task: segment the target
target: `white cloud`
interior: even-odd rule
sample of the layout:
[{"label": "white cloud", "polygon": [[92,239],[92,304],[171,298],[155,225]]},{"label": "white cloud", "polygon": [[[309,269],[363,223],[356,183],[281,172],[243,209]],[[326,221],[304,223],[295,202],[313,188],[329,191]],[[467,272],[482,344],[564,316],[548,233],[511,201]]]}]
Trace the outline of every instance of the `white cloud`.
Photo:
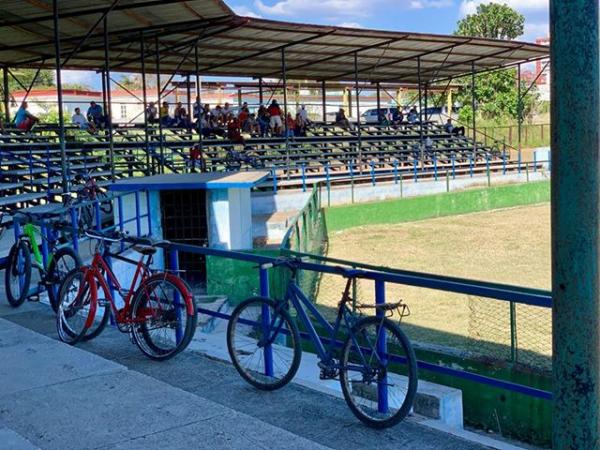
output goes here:
[{"label": "white cloud", "polygon": [[265,15],[285,16],[287,17],[308,14],[313,16],[346,17],[365,17],[369,15],[369,10],[373,8],[374,0],[280,0],[271,5],[267,5],[261,0],[255,0],[254,4],[258,11]]},{"label": "white cloud", "polygon": [[341,27],[350,28],[364,28],[360,23],[356,22],[341,22],[343,23],[339,23],[337,26]]},{"label": "white cloud", "polygon": [[420,9],[433,8],[438,9],[452,6],[454,2],[451,0],[411,0],[409,7],[412,9]]},{"label": "white cloud", "polygon": [[[494,0],[497,2],[505,4],[519,11],[543,11],[549,9],[549,4],[548,0]],[[463,17],[470,14],[474,14],[478,6],[485,3],[493,3],[489,0],[462,0],[460,7],[460,15]]]},{"label": "white cloud", "polygon": [[526,22],[525,25],[524,36],[523,34],[522,40],[533,42],[538,38],[547,37],[549,36],[549,23]]},{"label": "white cloud", "polygon": [[238,15],[247,17],[258,18],[262,18],[262,16],[256,13],[249,8],[245,6],[232,6],[233,11]]}]

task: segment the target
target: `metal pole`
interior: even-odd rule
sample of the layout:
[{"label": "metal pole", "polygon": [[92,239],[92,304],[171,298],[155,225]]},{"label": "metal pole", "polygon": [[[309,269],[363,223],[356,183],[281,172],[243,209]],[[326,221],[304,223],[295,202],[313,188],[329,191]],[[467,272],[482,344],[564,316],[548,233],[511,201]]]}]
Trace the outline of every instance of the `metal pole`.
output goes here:
[{"label": "metal pole", "polygon": [[600,441],[600,359],[599,355],[600,335],[600,267],[597,260],[600,250],[600,144],[598,137],[598,128],[600,121],[600,63],[599,4],[597,0],[580,0],[573,2],[550,0],[550,16],[552,97],[551,108],[553,171],[551,179],[552,220],[553,382],[553,449],[596,449]]},{"label": "metal pole", "polygon": [[187,127],[189,131],[191,128],[191,119],[193,115],[192,107],[191,94],[191,84],[190,86],[191,80],[190,75],[188,72],[186,79],[186,87],[187,103],[188,121],[188,125]]},{"label": "metal pole", "polygon": [[160,148],[159,173],[164,173],[164,156],[163,133],[163,129],[162,118],[160,112],[162,104],[161,103],[161,93],[160,70],[160,54],[159,41],[158,36],[155,39],[156,73],[157,79],[157,105],[159,113],[159,142]]},{"label": "metal pole", "polygon": [[425,121],[429,120],[428,119],[428,115],[427,113],[428,107],[428,83],[425,83],[424,96],[424,105],[425,117]]},{"label": "metal pole", "polygon": [[5,114],[5,118],[6,124],[9,124],[11,119],[10,114],[10,100],[9,85],[8,74],[9,70],[8,67],[4,67],[3,72],[3,91],[4,95],[3,99]]},{"label": "metal pole", "polygon": [[322,119],[325,124],[327,121],[327,110],[326,95],[327,97],[326,90],[326,81],[322,81]]},{"label": "metal pole", "polygon": [[476,120],[476,103],[475,80],[475,64],[476,63],[472,62],[471,67],[472,67],[471,76],[471,83],[472,117],[472,128],[473,148],[473,152],[475,156],[477,151]]},{"label": "metal pole", "polygon": [[199,71],[199,53],[198,48],[196,45],[194,54],[195,56],[196,87],[197,99],[199,107],[199,115],[197,123],[198,140],[198,144],[200,149],[200,154],[202,155],[203,144],[202,127],[202,118],[200,112],[202,107],[201,84],[200,76]]},{"label": "metal pole", "polygon": [[101,81],[102,87],[102,95],[103,111],[107,111],[106,87],[106,74],[104,68],[103,68],[101,72],[101,77],[102,77]]},{"label": "metal pole", "polygon": [[67,171],[67,161],[65,139],[65,129],[63,105],[62,77],[61,70],[61,53],[59,27],[58,4],[58,0],[53,0],[53,19],[55,54],[56,77],[57,89],[58,112],[59,120],[59,137],[61,156],[61,166],[62,192],[65,193],[69,191],[69,175]]},{"label": "metal pole", "polygon": [[517,67],[517,87],[518,91],[517,114],[517,118],[518,142],[517,147],[520,155],[522,151],[522,118],[523,114],[522,111],[523,107],[522,103],[521,82],[521,63]]},{"label": "metal pole", "polygon": [[289,169],[290,164],[289,143],[289,138],[287,118],[288,111],[287,106],[287,76],[286,69],[285,48],[282,48],[281,54],[282,74],[283,91],[284,99],[284,127],[285,133],[286,155],[286,164],[288,168],[287,172],[289,177],[290,172]]},{"label": "metal pole", "polygon": [[380,84],[378,81],[376,84],[376,91],[377,107],[378,113],[377,111],[378,117],[378,123],[379,121],[379,116],[381,108],[381,89]]},{"label": "metal pole", "polygon": [[423,134],[422,101],[422,91],[421,68],[421,61],[420,56],[417,60],[418,90],[419,113],[419,133],[420,137],[421,145],[423,144]]},{"label": "metal pole", "polygon": [[115,180],[115,172],[114,149],[114,142],[112,122],[112,109],[110,71],[109,49],[108,28],[108,17],[104,17],[104,49],[105,65],[106,87],[107,108],[105,112],[109,134],[109,159],[111,178],[114,183]]},{"label": "metal pole", "polygon": [[144,137],[146,156],[146,175],[150,175],[151,171],[151,159],[150,155],[148,118],[146,113],[147,103],[147,89],[145,61],[145,47],[144,36],[143,32],[140,32],[140,44],[141,66],[142,88],[142,94],[144,114],[143,113],[144,121]]},{"label": "metal pole", "polygon": [[264,100],[263,83],[263,79],[261,78],[259,78],[259,104],[263,105]]},{"label": "metal pole", "polygon": [[362,140],[361,131],[360,108],[359,90],[358,71],[358,56],[356,51],[354,54],[354,72],[356,97],[357,115],[358,150],[359,162],[362,171]]}]

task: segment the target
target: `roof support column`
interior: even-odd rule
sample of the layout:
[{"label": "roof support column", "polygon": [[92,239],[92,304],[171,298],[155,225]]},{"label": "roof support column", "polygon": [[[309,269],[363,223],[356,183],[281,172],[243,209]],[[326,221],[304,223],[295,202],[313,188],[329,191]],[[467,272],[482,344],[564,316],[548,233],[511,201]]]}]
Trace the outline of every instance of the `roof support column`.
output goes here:
[{"label": "roof support column", "polygon": [[202,158],[203,143],[202,126],[202,115],[208,112],[203,110],[201,90],[201,83],[199,71],[199,52],[196,44],[194,51],[195,74],[196,80],[196,89],[198,108],[198,115],[196,127],[198,135],[198,142],[200,153],[200,158]]},{"label": "roof support column", "polygon": [[523,102],[521,88],[521,64],[518,64],[517,69],[517,91],[518,95],[517,104],[517,140],[518,138],[517,147],[519,155],[519,160],[521,160],[522,146],[522,130],[523,108]]},{"label": "roof support column", "polygon": [[560,449],[572,448],[585,449],[597,448],[600,437],[600,364],[599,350],[600,316],[600,266],[598,262],[600,251],[600,143],[598,137],[598,127],[600,122],[599,35],[599,4],[597,0],[582,0],[575,2],[550,0],[551,72],[552,175],[551,180],[552,214],[553,388],[553,448]]},{"label": "roof support column", "polygon": [[186,90],[187,102],[188,122],[187,126],[188,132],[192,133],[191,132],[191,121],[193,114],[192,108],[191,91],[191,78],[189,72],[186,77]]},{"label": "roof support column", "polygon": [[[422,96],[422,91],[421,68],[421,60],[419,56],[417,59],[417,64],[418,86],[418,95],[419,113],[418,118],[419,116],[419,131],[421,146],[423,145],[423,119]],[[420,162],[424,165],[424,160]]]},{"label": "roof support column", "polygon": [[161,97],[161,92],[160,67],[160,52],[159,41],[158,37],[155,37],[155,48],[156,66],[157,88],[157,107],[159,112],[158,116],[159,122],[159,135],[160,155],[159,162],[158,173],[164,173],[164,155],[163,132],[163,124],[161,115],[160,111],[162,106]]},{"label": "roof support column", "polygon": [[11,119],[10,114],[10,95],[9,88],[8,71],[8,67],[3,67],[3,100],[5,116],[5,124],[9,124]]},{"label": "roof support column", "polygon": [[102,97],[102,104],[103,110],[105,113],[108,109],[107,101],[106,96],[106,74],[104,68],[103,68],[101,72],[101,77]]},{"label": "roof support column", "polygon": [[289,168],[290,166],[290,159],[289,138],[289,134],[287,118],[288,111],[287,102],[287,77],[286,66],[285,47],[281,49],[282,78],[283,87],[284,103],[284,115],[283,120],[285,136],[286,154],[287,175],[289,178],[290,172]]},{"label": "roof support column", "polygon": [[475,68],[475,64],[473,61],[471,64],[471,95],[472,117],[472,128],[473,150],[473,154],[475,160],[477,156],[477,143],[476,120],[476,87]]},{"label": "roof support column", "polygon": [[358,151],[359,166],[362,173],[362,141],[361,130],[360,107],[360,102],[359,95],[360,97],[358,74],[358,55],[356,51],[354,54],[354,76],[356,99],[357,123]]},{"label": "roof support column", "polygon": [[110,62],[109,55],[109,45],[108,22],[108,17],[104,17],[104,48],[106,87],[107,108],[105,111],[106,123],[109,135],[109,160],[111,176],[111,180],[115,182],[115,169],[114,146],[113,128],[112,119],[112,110],[111,87],[110,70],[109,66]]},{"label": "roof support column", "polygon": [[144,127],[144,138],[146,158],[146,170],[145,172],[147,176],[153,173],[151,168],[152,164],[150,156],[149,131],[147,109],[148,105],[147,98],[147,83],[146,79],[145,54],[145,44],[143,30],[140,34],[140,44],[141,66],[142,88]]},{"label": "roof support column", "polygon": [[376,91],[377,111],[377,121],[379,124],[381,123],[380,119],[381,109],[381,87],[379,82],[377,82],[376,85]]},{"label": "roof support column", "polygon": [[428,83],[425,83],[424,92],[424,108],[425,120],[426,122],[429,120],[428,107],[428,103],[429,87]]},{"label": "roof support column", "polygon": [[63,100],[61,64],[61,53],[59,27],[58,4],[58,0],[53,0],[53,19],[56,75],[57,93],[59,124],[59,137],[61,156],[62,193],[65,194],[69,191],[69,177],[67,165],[65,134],[65,125],[64,121]]},{"label": "roof support column", "polygon": [[263,85],[263,81],[262,77],[260,77],[258,82],[259,96],[259,104],[263,106],[264,98]]},{"label": "roof support column", "polygon": [[326,85],[326,81],[323,80],[321,89],[322,91],[322,119],[325,124],[327,121],[327,96]]}]

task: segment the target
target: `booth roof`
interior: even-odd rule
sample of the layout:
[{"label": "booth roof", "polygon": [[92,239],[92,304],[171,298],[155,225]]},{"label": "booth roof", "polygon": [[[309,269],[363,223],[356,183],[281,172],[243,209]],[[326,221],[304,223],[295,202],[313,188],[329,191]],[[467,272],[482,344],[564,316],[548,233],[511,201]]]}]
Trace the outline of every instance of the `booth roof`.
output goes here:
[{"label": "booth roof", "polygon": [[[143,40],[147,72],[156,72],[157,46],[161,73],[196,73],[195,48],[198,53],[198,73],[203,75],[282,78],[282,50],[285,54],[287,79],[326,81],[353,81],[355,76],[355,57],[360,82],[431,83],[467,75],[474,68],[477,73],[549,57],[549,48],[531,43],[454,36],[372,30],[282,22],[237,16],[222,0],[106,0],[91,2],[87,0],[60,0],[59,5],[59,30],[61,53],[66,69],[102,70],[105,64],[104,21],[105,16],[109,47],[109,66],[112,71],[141,72],[141,41]],[[0,62],[9,67],[55,67],[55,51],[52,0],[1,0],[0,9]]]}]

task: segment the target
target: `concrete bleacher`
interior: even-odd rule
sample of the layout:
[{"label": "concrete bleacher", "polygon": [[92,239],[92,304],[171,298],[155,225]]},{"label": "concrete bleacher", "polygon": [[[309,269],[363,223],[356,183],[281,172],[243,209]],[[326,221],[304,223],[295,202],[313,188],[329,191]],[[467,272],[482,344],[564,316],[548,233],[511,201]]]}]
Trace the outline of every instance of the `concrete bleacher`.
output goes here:
[{"label": "concrete bleacher", "polygon": [[[277,178],[323,177],[327,172],[339,176],[370,173],[385,174],[395,170],[407,172],[417,167],[421,171],[434,169],[446,170],[451,167],[459,174],[475,168],[488,167],[492,170],[510,167],[510,154],[474,141],[470,138],[446,133],[441,125],[429,122],[421,124],[403,124],[390,126],[362,125],[360,132],[356,129],[347,130],[333,125],[316,123],[307,130],[307,136],[286,139],[281,137],[247,137],[244,145],[221,138],[202,139],[203,155],[209,171],[230,170],[226,157],[230,150],[250,152],[263,167],[273,170]],[[78,174],[94,176],[101,183],[117,178],[147,175],[162,168],[165,172],[180,173],[190,171],[190,148],[201,141],[195,129],[167,128],[160,131],[154,126],[146,136],[143,128],[127,126],[122,127],[114,126],[112,143],[104,130],[94,135],[69,128],[64,145],[67,158],[68,180]],[[62,180],[61,149],[57,127],[45,126],[28,133],[13,129],[3,130],[0,135],[0,183],[11,183],[20,185],[18,189],[5,193],[5,197],[16,196],[12,200],[7,198],[0,207],[39,202],[46,195],[48,201],[59,200],[52,196],[60,193]],[[113,151],[112,166],[110,156],[111,146]],[[240,169],[250,168],[242,163]],[[430,147],[423,147],[426,141]]]}]

